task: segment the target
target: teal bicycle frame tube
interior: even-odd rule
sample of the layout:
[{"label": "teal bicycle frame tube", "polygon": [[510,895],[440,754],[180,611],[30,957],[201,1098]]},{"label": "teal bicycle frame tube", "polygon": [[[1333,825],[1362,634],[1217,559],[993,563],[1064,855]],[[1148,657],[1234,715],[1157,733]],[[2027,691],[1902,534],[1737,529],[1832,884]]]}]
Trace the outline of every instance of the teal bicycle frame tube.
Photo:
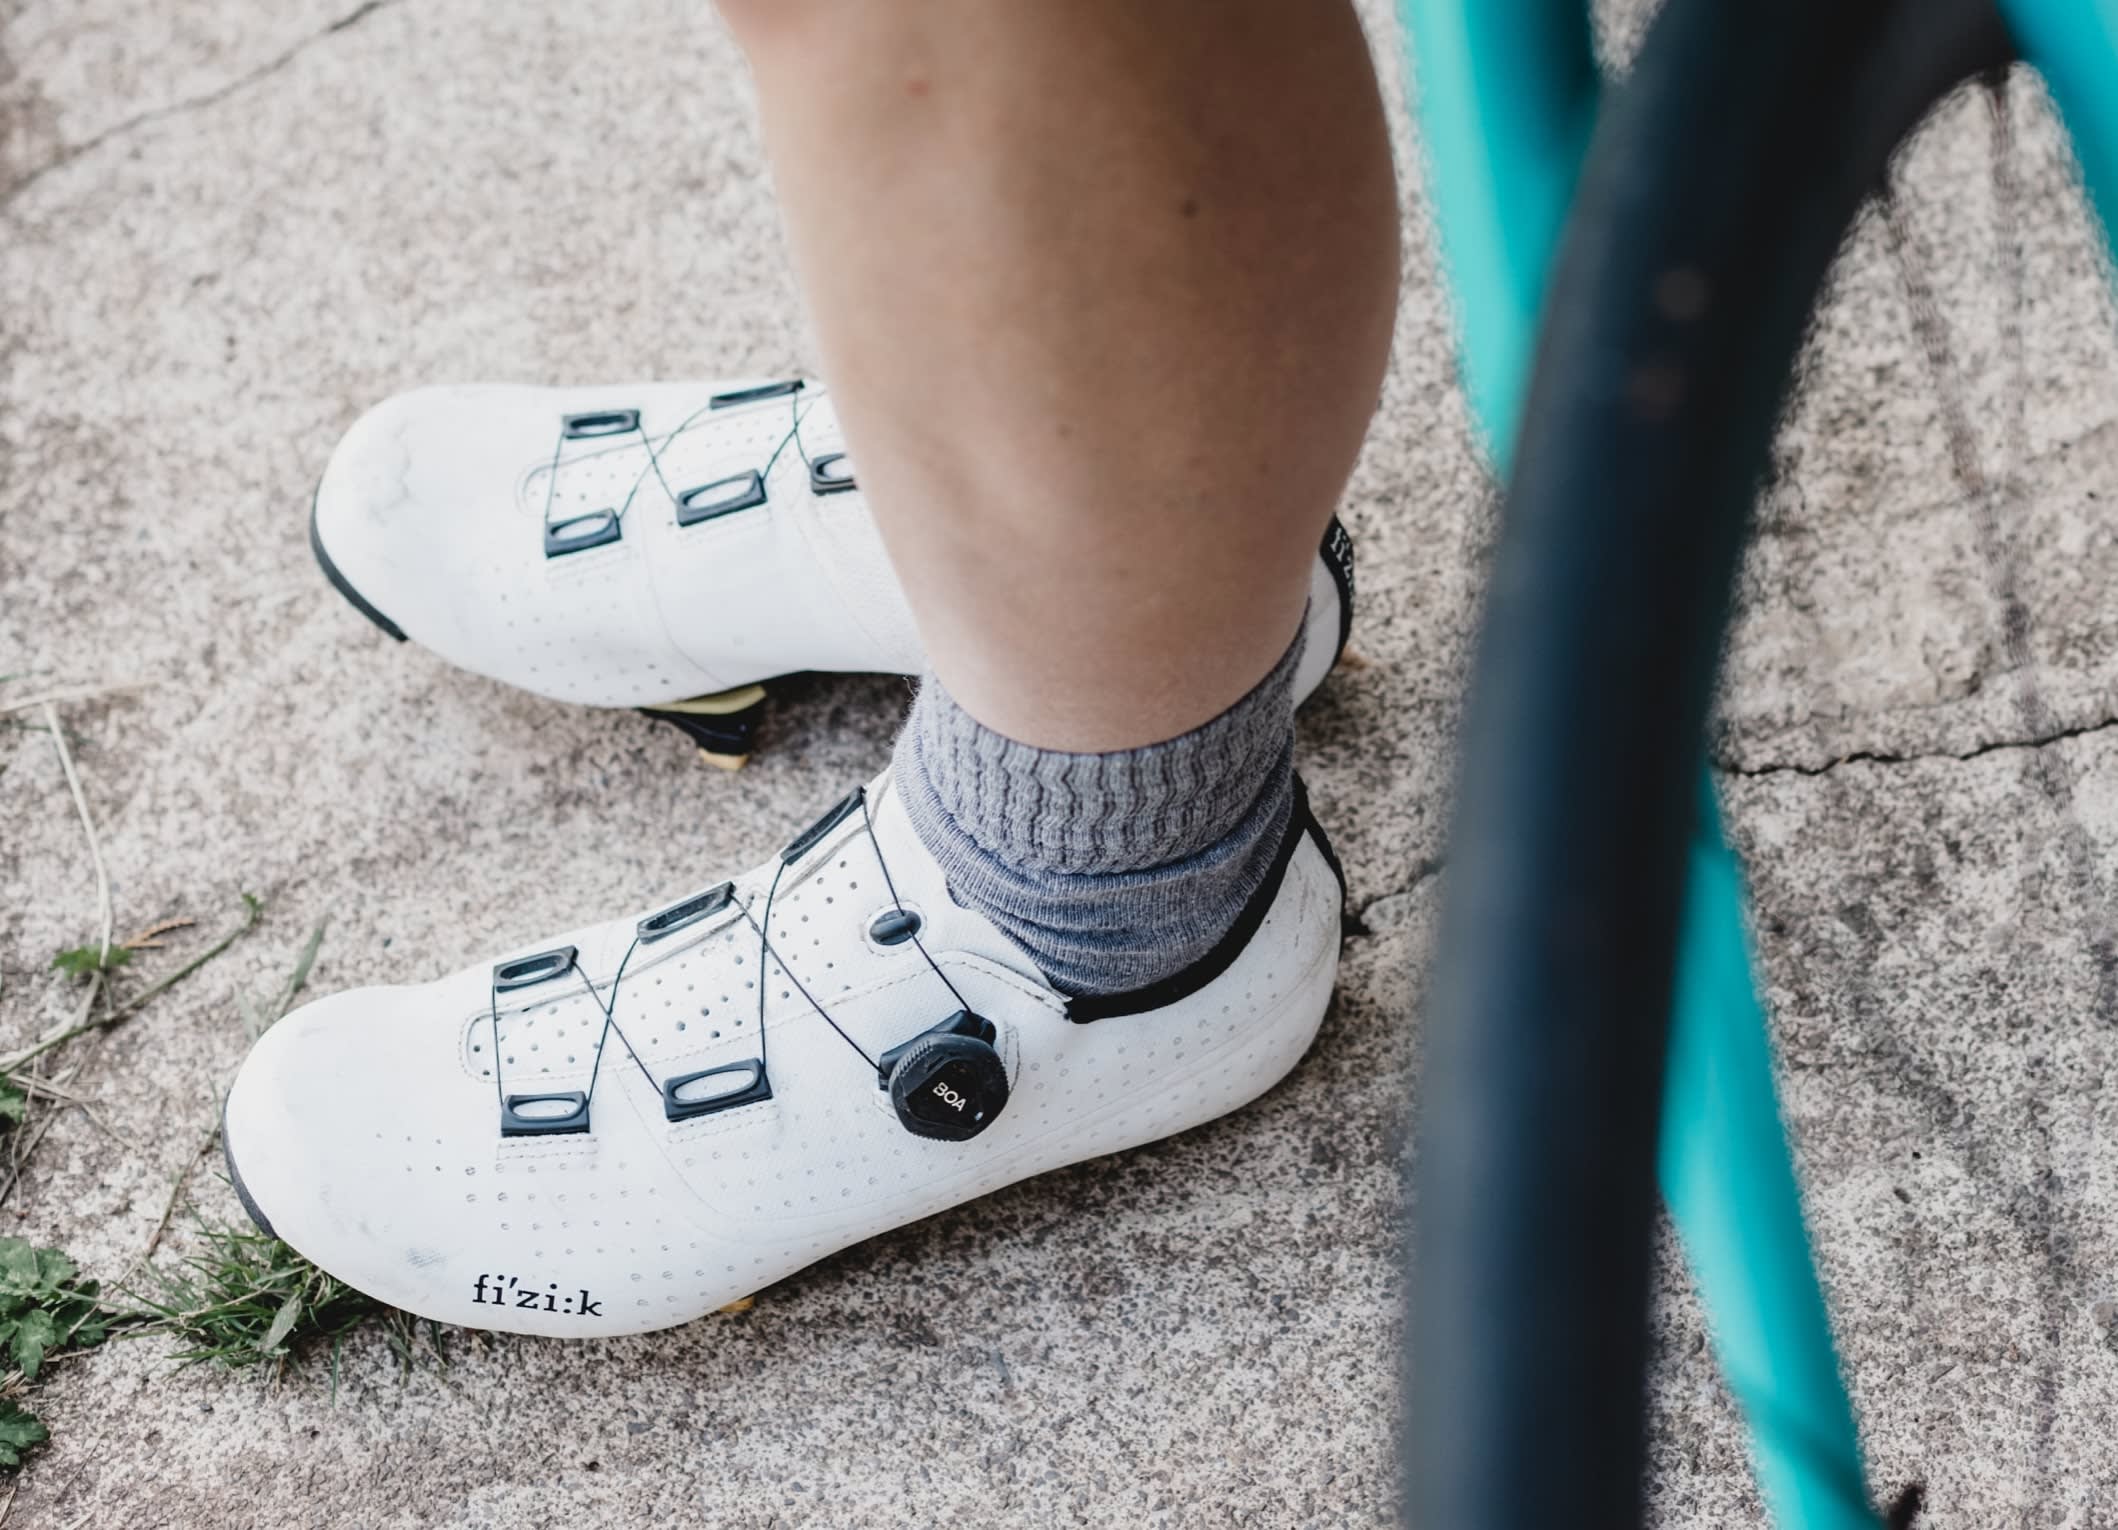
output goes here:
[{"label": "teal bicycle frame tube", "polygon": [[1416,101],[1443,259],[1456,305],[1465,391],[1491,454],[1504,469],[1527,388],[1545,287],[1592,130],[1600,87],[1584,0],[1400,0],[1400,13],[1411,48]]},{"label": "teal bicycle frame tube", "polygon": [[[1659,1161],[1661,1183],[1710,1320],[1721,1368],[1749,1423],[1760,1490],[1780,1530],[1874,1530],[1854,1423],[1809,1245],[1773,1078],[1766,1019],[1754,987],[1739,869],[1723,841],[1709,778],[1691,859],[1675,987]],[[1505,474],[1529,375],[1543,295],[1592,130],[1600,88],[1586,8],[1579,0],[1400,0],[1444,264],[1457,302],[1466,390],[1497,467]]]},{"label": "teal bicycle frame tube", "polygon": [[2020,55],[2039,71],[2054,97],[2071,138],[2108,252],[2118,208],[2118,0],[1997,0]]}]

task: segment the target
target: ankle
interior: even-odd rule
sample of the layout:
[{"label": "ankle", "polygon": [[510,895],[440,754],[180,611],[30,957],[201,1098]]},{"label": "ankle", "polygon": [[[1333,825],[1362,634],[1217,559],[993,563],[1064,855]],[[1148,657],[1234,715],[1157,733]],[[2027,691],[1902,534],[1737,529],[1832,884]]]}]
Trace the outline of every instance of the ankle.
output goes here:
[{"label": "ankle", "polygon": [[1138,749],[1091,755],[1038,749],[989,730],[963,710],[932,677],[926,681],[897,747],[896,783],[917,834],[943,868],[952,897],[990,919],[1026,950],[1056,987],[1075,995],[1109,995],[1162,982],[1209,954],[1268,880],[1294,813],[1292,684],[1303,645],[1299,635],[1264,679],[1222,715],[1172,740]]}]

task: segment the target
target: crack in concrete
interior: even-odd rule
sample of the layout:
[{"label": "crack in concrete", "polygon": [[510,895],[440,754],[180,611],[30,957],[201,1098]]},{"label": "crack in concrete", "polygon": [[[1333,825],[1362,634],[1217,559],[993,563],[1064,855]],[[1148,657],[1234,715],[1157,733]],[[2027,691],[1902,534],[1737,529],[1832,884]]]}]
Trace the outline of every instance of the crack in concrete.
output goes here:
[{"label": "crack in concrete", "polygon": [[2106,717],[2094,722],[2056,730],[2031,738],[1993,741],[1962,752],[1941,751],[1899,754],[1882,751],[1858,750],[1817,765],[1794,762],[1780,762],[1744,766],[1728,760],[1715,760],[1712,767],[1720,774],[1745,778],[1762,778],[1786,773],[1819,778],[1846,764],[1860,762],[1890,765],[1937,761],[1966,762],[2009,749],[2038,750],[2055,743],[2094,735],[2118,726],[2118,717]]},{"label": "crack in concrete", "polygon": [[141,112],[64,149],[44,163],[26,172],[11,185],[0,187],[0,213],[11,209],[16,200],[39,182],[101,148],[151,124],[170,119],[217,104],[283,70],[307,50],[330,37],[346,31],[380,11],[398,4],[401,0],[364,0],[358,5],[314,34],[304,37],[264,63],[234,79],[201,94]]},{"label": "crack in concrete", "polygon": [[1381,905],[1392,900],[1409,897],[1442,873],[1445,863],[1441,857],[1430,857],[1415,863],[1410,879],[1404,884],[1387,889],[1364,900],[1355,908],[1349,908],[1343,916],[1346,939],[1366,938],[1374,933],[1367,923],[1367,916]]}]

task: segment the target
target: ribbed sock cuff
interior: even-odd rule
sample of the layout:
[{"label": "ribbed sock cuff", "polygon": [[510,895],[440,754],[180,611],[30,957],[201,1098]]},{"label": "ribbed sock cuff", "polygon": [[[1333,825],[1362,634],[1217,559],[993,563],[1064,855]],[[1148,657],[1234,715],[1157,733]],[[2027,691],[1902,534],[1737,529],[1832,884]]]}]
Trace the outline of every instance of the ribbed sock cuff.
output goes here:
[{"label": "ribbed sock cuff", "polygon": [[954,831],[967,836],[981,849],[1020,869],[1076,874],[1139,870],[1182,859],[1213,845],[1246,813],[1279,765],[1291,769],[1293,683],[1303,644],[1299,635],[1270,673],[1227,711],[1188,733],[1165,742],[1123,752],[1088,754],[1041,749],[1009,739],[971,718],[931,676],[924,682],[898,746],[900,767],[911,753],[919,775],[930,781]]},{"label": "ribbed sock cuff", "polygon": [[1039,749],[997,734],[963,711],[932,676],[925,681],[897,746],[895,778],[916,832],[943,867],[953,897],[988,916],[1035,957],[1051,980],[1070,993],[1117,993],[1168,977],[1211,948],[1263,882],[1288,823],[1293,800],[1293,682],[1304,641],[1299,634],[1272,671],[1229,710],[1181,737],[1138,749],[1091,755]]}]

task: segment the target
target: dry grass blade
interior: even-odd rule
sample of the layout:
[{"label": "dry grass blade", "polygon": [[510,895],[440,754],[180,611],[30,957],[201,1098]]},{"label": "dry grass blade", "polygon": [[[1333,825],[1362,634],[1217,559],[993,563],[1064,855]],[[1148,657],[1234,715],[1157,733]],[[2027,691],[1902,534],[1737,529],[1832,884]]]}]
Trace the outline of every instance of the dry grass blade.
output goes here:
[{"label": "dry grass blade", "polygon": [[145,681],[47,692],[15,700],[0,701],[0,716],[40,708],[49,709],[53,706],[136,692],[147,688]]},{"label": "dry grass blade", "polygon": [[197,921],[189,918],[175,917],[158,922],[119,942],[121,948],[134,951],[156,949],[163,949],[164,943],[159,937],[177,930],[194,927]]},{"label": "dry grass blade", "polygon": [[[264,904],[246,892],[243,896],[245,911],[242,921],[213,946],[169,975],[91,1021],[84,1014],[67,1028],[9,1057],[0,1060],[0,1073],[14,1073],[31,1060],[82,1035],[105,1029],[125,1019],[166,990],[190,976],[222,953],[258,923]],[[100,986],[101,972],[93,974],[92,989]]]},{"label": "dry grass blade", "polygon": [[42,708],[70,792],[85,833],[96,878],[100,936],[100,959],[107,960],[112,943],[113,911],[107,870],[91,814],[54,705],[47,699]]},{"label": "dry grass blade", "polygon": [[176,1177],[162,1213],[145,1247],[123,1279],[127,1280],[153,1256],[170,1226],[188,1180],[198,1163],[211,1151],[220,1134],[219,1113],[216,1107],[213,1125],[185,1160]]},{"label": "dry grass blade", "polygon": [[253,1041],[288,1012],[295,1000],[305,989],[328,924],[327,917],[318,921],[301,951],[287,980],[268,1003],[259,1009],[246,1009],[244,1018],[246,1031]]}]

